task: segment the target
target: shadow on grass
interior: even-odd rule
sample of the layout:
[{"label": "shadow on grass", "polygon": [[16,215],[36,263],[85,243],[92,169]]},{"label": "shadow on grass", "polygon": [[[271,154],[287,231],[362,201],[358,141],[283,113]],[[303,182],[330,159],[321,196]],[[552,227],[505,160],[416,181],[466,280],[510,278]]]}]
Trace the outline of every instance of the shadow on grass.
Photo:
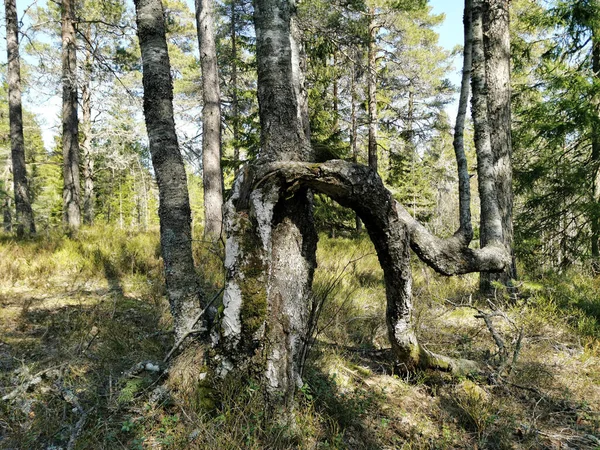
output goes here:
[{"label": "shadow on grass", "polygon": [[160,317],[152,305],[142,300],[123,296],[120,280],[107,260],[105,274],[109,282],[109,289],[73,292],[73,298],[64,295],[17,298],[12,299],[14,304],[21,303],[21,309],[12,322],[1,323],[3,344],[0,349],[3,363],[0,367],[0,392],[5,395],[39,374],[39,380],[13,402],[1,402],[0,411],[0,448],[13,448],[28,449],[66,446],[74,426],[81,416],[65,396],[64,392],[71,392],[77,397],[82,409],[88,413],[80,448],[91,448],[91,442],[86,443],[85,435],[89,434],[94,440],[101,436],[106,441],[94,443],[95,448],[117,448],[125,413],[122,406],[153,381],[141,375],[134,384],[121,385],[117,382],[122,373],[140,361],[161,359],[171,343],[164,335],[156,336]]}]

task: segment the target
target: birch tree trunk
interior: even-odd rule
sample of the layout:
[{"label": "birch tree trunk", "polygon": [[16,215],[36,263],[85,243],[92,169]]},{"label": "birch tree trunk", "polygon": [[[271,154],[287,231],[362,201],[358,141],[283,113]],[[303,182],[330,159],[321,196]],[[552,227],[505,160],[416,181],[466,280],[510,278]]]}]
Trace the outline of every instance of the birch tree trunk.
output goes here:
[{"label": "birch tree trunk", "polygon": [[234,191],[226,205],[225,221],[227,234],[225,263],[228,274],[224,296],[224,311],[221,325],[222,373],[234,368],[250,370],[261,382],[269,408],[268,412],[287,423],[293,411],[295,388],[300,386],[307,330],[308,308],[314,269],[317,237],[312,216],[312,196],[305,187],[289,195],[277,180],[261,184],[259,178],[265,164],[275,161],[312,161],[313,155],[308,139],[308,120],[300,70],[301,55],[294,22],[295,4],[286,0],[256,0],[255,7],[261,135],[261,148],[256,162],[241,171],[235,183]]},{"label": "birch tree trunk", "polygon": [[77,112],[78,102],[78,95],[76,75],[77,65],[74,20],[74,0],[62,0],[61,5],[62,37],[62,81],[63,85],[62,126],[63,172],[64,183],[63,190],[63,222],[70,229],[77,230],[81,224],[80,192],[79,145],[78,116]]},{"label": "birch tree trunk", "polygon": [[[497,281],[506,286],[510,286],[511,279],[516,279],[516,269],[514,261],[512,212],[513,208],[512,171],[510,62],[509,0],[485,0],[482,5],[483,23],[483,44],[485,56],[485,72],[487,91],[487,110],[490,127],[490,139],[496,189],[500,216],[502,223],[502,242],[510,250],[513,257],[513,263],[504,272],[497,274],[482,274],[480,280],[480,288],[483,293],[489,294],[493,292],[492,282]],[[488,235],[482,234],[481,246],[487,245]]]},{"label": "birch tree trunk", "polygon": [[11,152],[17,232],[18,236],[35,233],[35,226],[33,213],[29,196],[29,189],[26,170],[25,151],[23,128],[21,93],[21,86],[18,19],[15,0],[5,0],[7,53],[8,65],[7,75],[10,131]]},{"label": "birch tree trunk", "polygon": [[384,186],[375,168],[339,161],[315,164],[308,138],[300,65],[301,58],[294,21],[295,5],[287,0],[255,0],[259,100],[261,127],[261,147],[257,160],[244,168],[237,177],[232,194],[225,206],[226,252],[225,264],[227,273],[223,302],[224,306],[218,337],[217,373],[224,377],[232,371],[237,378],[244,375],[258,379],[265,395],[267,414],[276,416],[288,424],[292,423],[295,387],[300,386],[308,335],[309,299],[314,269],[317,237],[312,218],[312,189],[328,195],[340,204],[354,209],[362,220],[374,244],[384,273],[387,302],[386,316],[389,338],[399,362],[408,368],[431,367],[462,373],[478,369],[473,362],[436,355],[419,344],[412,323],[412,281],[410,261],[410,249],[442,275],[452,275],[477,271],[502,271],[511,261],[501,240],[501,223],[495,193],[488,125],[485,98],[481,95],[484,89],[481,14],[478,21],[479,53],[479,78],[474,77],[474,104],[479,158],[480,194],[485,205],[486,232],[490,237],[490,243],[481,249],[470,249],[461,236],[440,239],[432,235],[407,212]]},{"label": "birch tree trunk", "polygon": [[204,233],[208,238],[217,239],[222,235],[223,180],[221,168],[221,126],[220,93],[215,38],[213,11],[213,4],[211,0],[195,0],[196,14],[202,76],[203,104],[203,175],[205,226]]},{"label": "birch tree trunk", "polygon": [[174,321],[174,326],[176,339],[180,338],[193,328],[195,318],[201,310],[201,301],[198,281],[194,266],[191,244],[191,215],[184,164],[178,145],[173,115],[173,91],[169,57],[166,44],[163,6],[161,0],[136,0],[135,4],[139,39],[143,65],[144,112],[149,141],[149,146],[159,191],[159,209],[161,250],[164,262],[167,292]]}]

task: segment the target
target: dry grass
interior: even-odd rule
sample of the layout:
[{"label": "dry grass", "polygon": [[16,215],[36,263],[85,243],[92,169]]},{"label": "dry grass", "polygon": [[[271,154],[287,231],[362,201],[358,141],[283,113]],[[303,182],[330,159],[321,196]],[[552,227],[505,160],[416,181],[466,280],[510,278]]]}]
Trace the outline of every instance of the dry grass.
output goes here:
[{"label": "dry grass", "polygon": [[[523,331],[522,348],[512,371],[501,381],[487,376],[459,380],[441,372],[404,373],[393,364],[386,338],[382,273],[368,239],[320,239],[315,289],[323,307],[303,389],[298,392],[297,428],[288,430],[266,423],[261,395],[252,379],[228,379],[213,388],[221,392],[219,403],[206,410],[204,387],[187,370],[191,365],[182,360],[180,370],[191,376],[179,395],[167,395],[156,389],[164,381],[152,372],[142,371],[124,379],[121,374],[142,360],[161,361],[172,343],[168,308],[165,301],[156,233],[130,234],[114,229],[85,229],[74,240],[55,235],[18,243],[4,235],[0,239],[0,395],[6,395],[41,371],[40,378],[12,402],[0,401],[0,448],[65,448],[83,412],[85,419],[76,448],[135,449],[140,448],[253,449],[275,448],[338,449],[509,449],[600,448],[600,406],[600,281],[580,274],[541,278],[523,285],[520,303],[504,308],[508,317]],[[477,276],[441,278],[415,262],[415,316],[421,340],[433,350],[480,361],[492,368],[498,363],[497,350],[485,325],[472,308],[452,306],[470,301],[479,308],[487,307],[476,298]],[[209,249],[197,242],[194,255],[201,262],[207,291],[222,283],[218,248]],[[493,324],[509,347],[514,348],[515,328],[499,316]]]}]

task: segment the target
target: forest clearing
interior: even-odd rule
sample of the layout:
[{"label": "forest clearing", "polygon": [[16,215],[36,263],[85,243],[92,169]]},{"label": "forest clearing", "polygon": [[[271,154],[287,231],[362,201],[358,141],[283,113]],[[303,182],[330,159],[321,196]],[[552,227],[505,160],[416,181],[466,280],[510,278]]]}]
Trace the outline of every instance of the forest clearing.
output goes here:
[{"label": "forest clearing", "polygon": [[[193,390],[163,395],[159,389],[164,375],[150,370],[131,373],[138,363],[148,361],[163,367],[162,361],[174,342],[164,289],[157,233],[132,234],[112,228],[83,229],[77,239],[70,240],[58,235],[41,237],[25,244],[3,237],[0,249],[2,275],[0,381],[3,397],[16,391],[15,402],[2,401],[2,448],[65,448],[81,417],[85,420],[76,448],[196,448],[200,449],[323,448],[440,448],[597,448],[600,423],[600,353],[597,292],[599,280],[575,273],[523,282],[523,299],[504,311],[522,333],[521,348],[509,374],[495,380],[498,349],[478,312],[466,304],[489,311],[489,305],[477,297],[477,276],[446,279],[420,264],[415,269],[415,304],[419,335],[430,349],[444,348],[451,355],[471,358],[488,366],[484,376],[456,378],[442,372],[422,370],[410,374],[395,365],[387,343],[384,314],[385,300],[381,270],[369,240],[320,237],[315,292],[327,298],[321,317],[297,411],[298,434],[292,439],[275,426],[265,425],[259,390],[244,380],[230,380],[214,410],[202,410],[202,395]],[[510,323],[500,317],[494,319],[495,328],[512,353],[518,336]],[[210,292],[217,292],[223,283],[217,258],[212,269],[199,267]],[[195,247],[196,258],[211,255],[199,245]]]},{"label": "forest clearing", "polygon": [[439,0],[73,0],[20,2],[5,0],[6,61],[0,98],[0,449],[600,449],[600,0],[463,0],[461,24],[452,6]]}]

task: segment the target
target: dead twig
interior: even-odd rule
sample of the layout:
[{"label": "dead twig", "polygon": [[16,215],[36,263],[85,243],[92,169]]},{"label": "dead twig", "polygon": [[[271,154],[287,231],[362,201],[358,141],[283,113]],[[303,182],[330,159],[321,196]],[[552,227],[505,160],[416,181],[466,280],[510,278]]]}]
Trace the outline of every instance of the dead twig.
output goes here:
[{"label": "dead twig", "polygon": [[62,367],[68,363],[63,363],[57,366],[53,366],[38,372],[30,377],[27,381],[21,384],[16,388],[8,394],[2,397],[2,401],[11,401],[15,400],[18,396],[26,392],[29,388],[38,384],[42,381],[42,376],[51,371]]},{"label": "dead twig", "polygon": [[167,363],[174,353],[181,345],[190,335],[199,331],[194,329],[194,328],[198,322],[206,312],[223,292],[224,292],[225,288],[223,287],[210,301],[203,310],[201,310],[191,323],[188,329],[177,341],[168,353],[163,360],[163,363]]}]

